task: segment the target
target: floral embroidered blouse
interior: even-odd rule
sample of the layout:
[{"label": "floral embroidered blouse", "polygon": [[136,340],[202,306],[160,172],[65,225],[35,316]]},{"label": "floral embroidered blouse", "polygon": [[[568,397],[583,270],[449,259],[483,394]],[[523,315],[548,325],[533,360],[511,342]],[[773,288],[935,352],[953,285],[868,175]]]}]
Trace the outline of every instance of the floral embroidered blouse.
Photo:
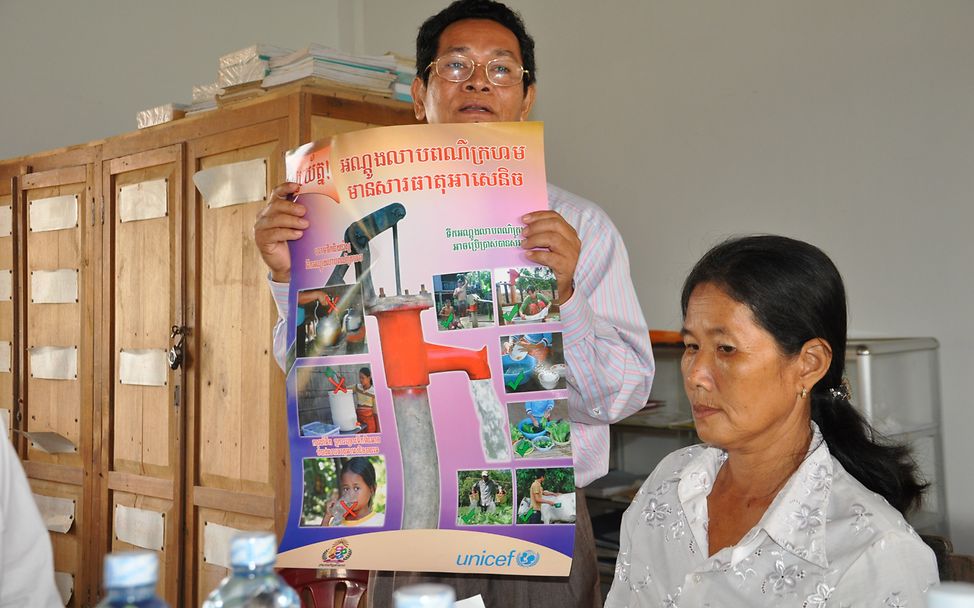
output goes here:
[{"label": "floral embroidered blouse", "polygon": [[832,457],[815,423],[809,455],[775,498],[759,522],[736,544],[708,557],[708,497],[718,470],[728,456],[722,450],[700,444],[669,454],[646,480],[623,516],[620,551],[606,607],[752,608],[763,606],[813,608],[831,607],[923,608],[926,589],[939,580],[935,557],[897,510],[854,478]]}]

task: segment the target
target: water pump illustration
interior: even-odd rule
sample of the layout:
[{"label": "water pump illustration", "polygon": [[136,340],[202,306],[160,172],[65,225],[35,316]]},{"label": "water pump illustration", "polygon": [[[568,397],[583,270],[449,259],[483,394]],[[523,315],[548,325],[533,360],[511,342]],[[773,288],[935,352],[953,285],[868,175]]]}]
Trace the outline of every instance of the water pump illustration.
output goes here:
[{"label": "water pump illustration", "polygon": [[[391,391],[404,471],[403,529],[438,528],[440,507],[440,468],[427,388],[432,374],[463,371],[471,381],[471,391],[481,428],[481,441],[485,456],[490,461],[510,460],[506,417],[492,384],[486,346],[478,350],[465,349],[427,342],[423,333],[421,312],[433,307],[433,299],[422,284],[418,294],[410,295],[408,290],[402,292],[399,268],[399,244],[397,223],[405,217],[405,209],[400,203],[393,203],[353,223],[345,232],[345,241],[351,245],[351,253],[362,255],[361,261],[355,263],[357,289],[361,291],[366,303],[366,314],[376,317],[383,354],[386,383]],[[372,280],[371,239],[391,228],[393,238],[393,261],[395,266],[396,296],[386,296],[382,288],[376,296]],[[348,264],[336,266],[327,285],[343,284]]]}]

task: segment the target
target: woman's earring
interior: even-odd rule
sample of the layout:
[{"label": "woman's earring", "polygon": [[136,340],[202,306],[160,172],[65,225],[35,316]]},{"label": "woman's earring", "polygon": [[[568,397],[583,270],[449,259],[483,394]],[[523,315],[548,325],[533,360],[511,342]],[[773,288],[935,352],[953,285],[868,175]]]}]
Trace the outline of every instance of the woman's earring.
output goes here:
[{"label": "woman's earring", "polygon": [[801,399],[805,399],[806,398],[808,393],[806,388],[804,387],[802,387],[801,395]]}]

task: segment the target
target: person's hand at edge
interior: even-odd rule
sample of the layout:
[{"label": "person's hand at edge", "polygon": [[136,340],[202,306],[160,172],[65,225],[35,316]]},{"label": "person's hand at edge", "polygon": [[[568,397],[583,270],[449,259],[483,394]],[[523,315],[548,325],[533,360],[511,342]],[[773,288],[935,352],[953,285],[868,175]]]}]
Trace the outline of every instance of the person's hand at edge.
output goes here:
[{"label": "person's hand at edge", "polygon": [[271,192],[266,204],[258,214],[253,229],[256,244],[263,260],[270,270],[272,281],[285,283],[290,281],[291,262],[288,241],[298,240],[310,223],[302,217],[306,214],[306,208],[293,200],[300,188],[299,183],[285,182],[275,187]]}]

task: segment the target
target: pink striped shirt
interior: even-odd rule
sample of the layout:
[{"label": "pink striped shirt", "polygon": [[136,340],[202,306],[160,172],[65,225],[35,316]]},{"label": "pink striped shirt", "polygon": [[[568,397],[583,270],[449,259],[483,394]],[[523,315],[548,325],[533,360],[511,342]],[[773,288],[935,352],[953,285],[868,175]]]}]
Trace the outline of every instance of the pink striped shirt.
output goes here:
[{"label": "pink striped shirt", "polygon": [[[609,425],[630,415],[642,408],[649,395],[655,368],[647,327],[631,280],[628,255],[620,234],[605,212],[592,202],[548,184],[549,203],[577,232],[582,244],[574,279],[574,295],[560,306],[564,352],[568,367],[569,407],[571,417],[576,483],[580,488],[603,476],[608,469],[609,451]],[[271,289],[280,317],[274,329],[274,355],[282,368],[285,352],[288,284],[270,281]]]}]

